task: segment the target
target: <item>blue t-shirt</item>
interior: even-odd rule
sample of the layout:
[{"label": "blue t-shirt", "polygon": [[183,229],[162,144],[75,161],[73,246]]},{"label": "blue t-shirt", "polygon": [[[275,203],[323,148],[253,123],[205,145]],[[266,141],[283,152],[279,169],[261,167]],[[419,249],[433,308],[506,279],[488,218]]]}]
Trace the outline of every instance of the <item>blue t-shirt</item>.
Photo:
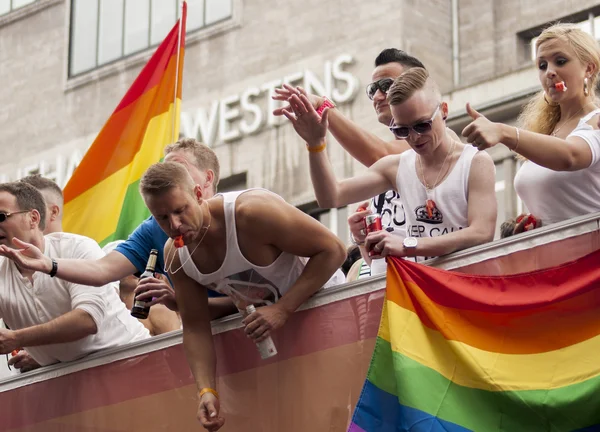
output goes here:
[{"label": "blue t-shirt", "polygon": [[[167,235],[160,227],[154,218],[151,216],[140,224],[128,238],[128,239],[117,246],[115,250],[124,255],[136,268],[140,274],[144,272],[151,249],[158,249],[158,258],[156,268],[156,272],[166,274],[164,262],[164,246],[168,239]],[[223,296],[211,290],[208,290],[208,296],[210,297]]]}]

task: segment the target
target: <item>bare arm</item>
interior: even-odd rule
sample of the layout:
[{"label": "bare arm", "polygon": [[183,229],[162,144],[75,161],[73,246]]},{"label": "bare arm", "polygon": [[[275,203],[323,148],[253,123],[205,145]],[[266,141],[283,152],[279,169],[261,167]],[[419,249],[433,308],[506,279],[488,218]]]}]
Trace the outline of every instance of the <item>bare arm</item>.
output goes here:
[{"label": "bare arm", "polygon": [[[189,278],[181,269],[175,273],[168,273],[174,284],[176,300],[178,305],[183,326],[183,345],[187,360],[199,391],[205,388],[216,389],[216,357],[209,316],[207,289]],[[198,418],[205,428],[213,427],[219,428],[218,423],[222,425],[224,420],[218,416],[219,408],[219,401],[211,393],[207,393],[200,399],[198,411]],[[165,246],[164,256],[170,256],[173,243],[169,238]],[[178,269],[180,265],[179,254],[175,253],[173,267]]]},{"label": "bare arm", "polygon": [[396,140],[386,141],[360,127],[355,123],[346,117],[337,109],[332,109],[329,115],[329,130],[336,139],[349,154],[365,166],[369,167],[382,158],[389,155],[398,154],[411,148],[405,140]]},{"label": "bare arm", "polygon": [[172,331],[181,329],[181,322],[177,313],[173,311],[161,304],[157,304],[151,307],[147,322],[149,320],[152,328],[150,330],[153,335],[160,335]]},{"label": "bare arm", "polygon": [[435,237],[419,239],[416,254],[420,256],[440,256],[488,242],[493,240],[497,214],[497,204],[495,192],[495,169],[492,158],[485,152],[480,152],[474,156],[471,166],[468,184],[468,227],[461,230]]},{"label": "bare arm", "polygon": [[575,171],[587,168],[592,162],[592,153],[590,147],[584,139],[577,136],[569,137],[565,140],[560,138],[531,132],[524,130],[519,130],[519,142],[517,147],[516,132],[513,127],[501,124],[500,126],[503,135],[502,142],[508,147],[526,158],[539,165],[557,171]]},{"label": "bare arm", "polygon": [[[57,259],[58,268],[56,276],[69,282],[90,286],[103,286],[110,282],[117,281],[136,272],[136,268],[125,256],[118,252],[112,251],[108,255],[95,259]],[[4,245],[0,246],[0,255],[8,257],[25,269],[49,273],[52,268],[52,260],[46,256],[34,245],[14,239],[14,244],[20,249],[12,249]]]},{"label": "bare arm", "polygon": [[[583,138],[575,136],[564,139],[514,128],[515,127],[489,121],[486,117],[476,111],[467,104],[467,111],[474,121],[463,129],[462,135],[466,137],[468,142],[476,146],[481,150],[491,147],[499,143],[503,143],[510,149],[539,165],[557,171],[574,171],[588,168],[592,161],[592,153],[590,147]],[[598,123],[594,119],[591,123],[595,129]]]},{"label": "bare arm", "polygon": [[[310,163],[311,178],[319,206],[323,208],[333,208],[368,199],[375,195],[394,188],[395,171],[393,171],[393,163],[398,161],[399,156],[389,156],[379,161],[369,168],[368,172],[361,176],[338,182],[334,174],[326,151],[311,152],[309,157]],[[284,114],[292,123],[296,131],[306,142],[309,147],[313,149],[325,145],[329,110],[324,110],[320,118],[304,94],[299,99],[295,94],[290,100],[296,116],[284,109]]]},{"label": "bare arm", "polygon": [[239,232],[250,233],[255,242],[273,246],[277,249],[297,256],[309,258],[300,276],[285,295],[284,294],[277,304],[285,309],[287,314],[291,314],[312,295],[322,287],[342,264],[346,257],[346,250],[341,241],[330,231],[324,226],[313,218],[287,203],[277,196],[266,192],[248,192],[243,195],[236,216]]},{"label": "bare arm", "polygon": [[82,339],[97,332],[97,327],[95,322],[88,313],[80,309],[75,309],[46,323],[14,331],[18,347],[43,345],[70,342]]}]

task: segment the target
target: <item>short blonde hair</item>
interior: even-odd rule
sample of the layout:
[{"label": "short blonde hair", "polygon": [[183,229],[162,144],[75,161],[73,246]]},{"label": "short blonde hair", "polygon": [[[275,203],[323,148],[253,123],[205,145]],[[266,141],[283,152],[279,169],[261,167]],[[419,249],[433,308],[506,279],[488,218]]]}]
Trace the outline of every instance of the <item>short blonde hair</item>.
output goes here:
[{"label": "short blonde hair", "polygon": [[173,162],[160,162],[154,164],[148,168],[141,178],[139,186],[139,191],[143,197],[150,196],[156,196],[175,188],[179,187],[193,195],[194,183],[186,168],[181,164]]},{"label": "short blonde hair", "polygon": [[415,92],[424,88],[429,78],[429,73],[425,68],[415,67],[405,71],[399,76],[395,80],[393,84],[388,91],[387,96],[388,103],[391,105],[397,105],[401,104],[410,98]]},{"label": "short blonde hair", "polygon": [[192,138],[183,138],[174,143],[166,146],[164,150],[164,155],[177,151],[189,151],[193,154],[195,161],[195,165],[199,170],[204,171],[211,170],[214,174],[213,185],[216,192],[220,177],[220,165],[216,153],[208,146]]},{"label": "short blonde hair", "polygon": [[[572,49],[579,60],[583,63],[591,63],[595,65],[595,69],[590,78],[588,84],[589,91],[593,99],[596,87],[600,65],[600,47],[595,39],[590,35],[582,30],[577,25],[559,23],[546,28],[540,35],[535,43],[536,51],[537,52],[541,44],[551,40],[560,39],[567,42]],[[524,129],[534,132],[550,135],[556,126],[561,117],[560,107],[557,105],[551,105],[545,101],[545,92],[543,89],[527,103],[519,117],[519,122]]]}]

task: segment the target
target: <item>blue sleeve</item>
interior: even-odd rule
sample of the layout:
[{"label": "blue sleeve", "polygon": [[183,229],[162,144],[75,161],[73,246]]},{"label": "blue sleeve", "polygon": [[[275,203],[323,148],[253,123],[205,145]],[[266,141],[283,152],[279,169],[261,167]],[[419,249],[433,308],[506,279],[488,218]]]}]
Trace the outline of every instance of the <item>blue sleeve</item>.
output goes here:
[{"label": "blue sleeve", "polygon": [[[125,242],[119,244],[115,250],[123,254],[136,268],[140,274],[144,272],[145,268],[151,249],[156,249],[159,251],[156,271],[161,273],[166,274],[164,262],[164,245],[169,238],[160,227],[154,218],[150,217],[137,227]],[[209,289],[208,294],[209,297],[222,297],[223,295],[214,291]]]},{"label": "blue sleeve", "polygon": [[145,269],[148,258],[152,249],[158,249],[158,260],[156,270],[157,272],[165,274],[164,265],[164,255],[163,257],[164,246],[168,238],[152,216],[139,225],[127,240],[118,245],[115,250],[124,255],[136,268],[139,273],[143,273]]}]

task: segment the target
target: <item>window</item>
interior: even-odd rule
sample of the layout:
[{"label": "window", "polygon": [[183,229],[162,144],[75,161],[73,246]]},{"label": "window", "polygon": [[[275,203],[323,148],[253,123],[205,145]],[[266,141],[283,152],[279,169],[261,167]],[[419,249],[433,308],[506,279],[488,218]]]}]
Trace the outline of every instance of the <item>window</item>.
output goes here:
[{"label": "window", "polygon": [[39,0],[0,0],[0,16],[7,14],[12,11],[20,8],[35,2]]},{"label": "window", "polygon": [[[71,77],[157,45],[164,39],[180,15],[180,0],[71,0],[71,23],[69,73]],[[187,32],[192,32],[232,17],[233,9],[232,0],[188,0]],[[30,3],[36,0],[0,0],[0,15],[19,5]]]}]

